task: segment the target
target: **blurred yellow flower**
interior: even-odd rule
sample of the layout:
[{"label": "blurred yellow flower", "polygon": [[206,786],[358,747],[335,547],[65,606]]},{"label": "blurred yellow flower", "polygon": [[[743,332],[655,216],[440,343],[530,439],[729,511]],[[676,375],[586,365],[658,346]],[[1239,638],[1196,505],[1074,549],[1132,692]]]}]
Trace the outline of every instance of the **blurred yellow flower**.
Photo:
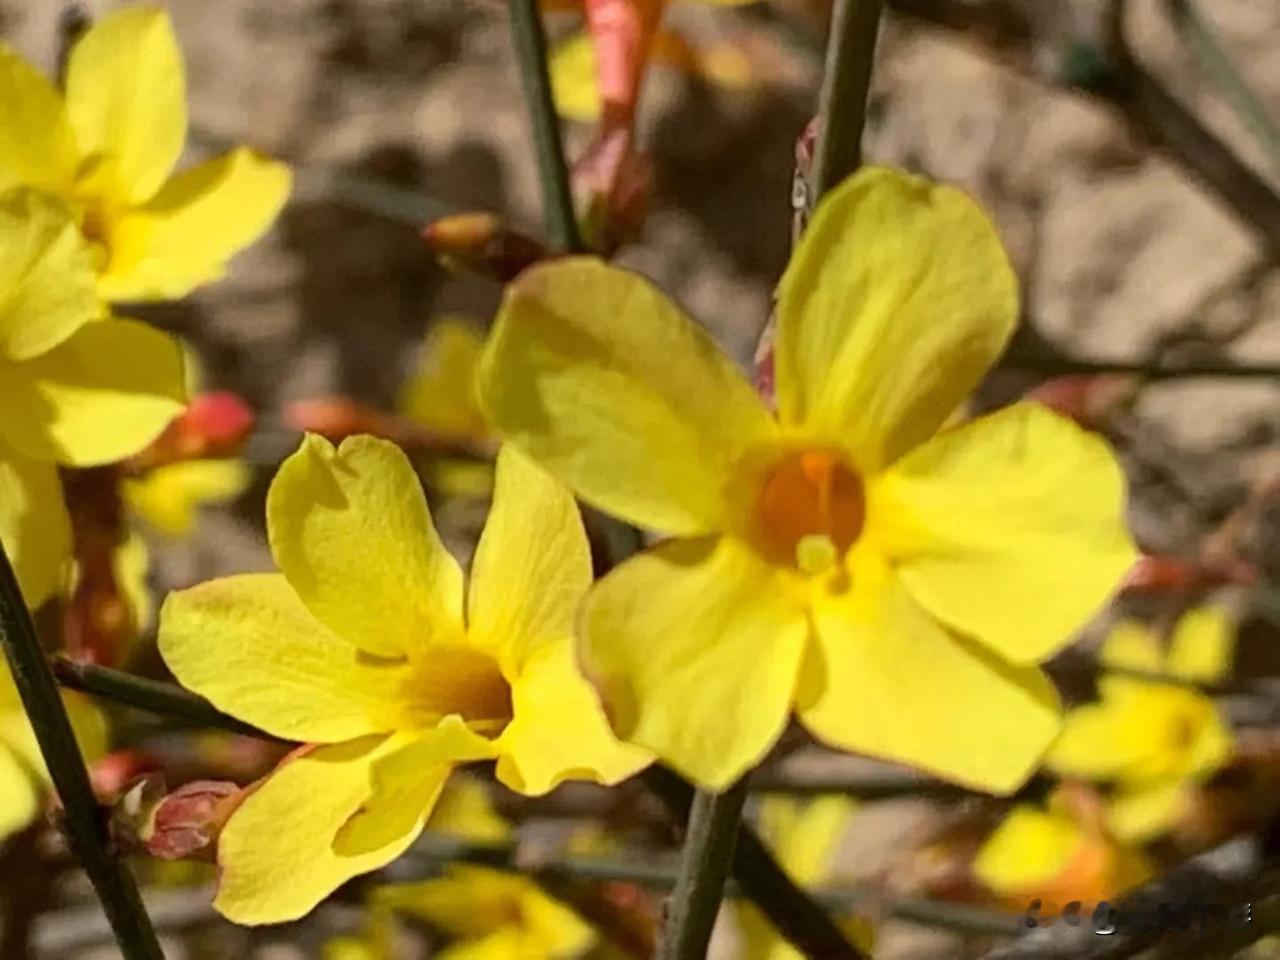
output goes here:
[{"label": "blurred yellow flower", "polygon": [[1034,898],[1060,907],[1075,900],[1090,905],[1113,897],[1146,881],[1154,874],[1153,866],[1141,850],[1109,834],[1089,810],[1090,800],[1081,801],[1070,791],[1056,790],[1043,809],[1025,804],[1017,805],[986,840],[974,860],[974,873],[981,883],[1013,909],[1026,909]]},{"label": "blurred yellow flower", "polygon": [[618,736],[650,749],[703,787],[722,789],[759,761],[779,736],[793,708],[812,735],[832,746],[905,762],[981,789],[1008,793],[1024,781],[1060,728],[1057,694],[1036,664],[1054,653],[1105,602],[1136,555],[1123,521],[1125,479],[1105,442],[1034,403],[1022,403],[938,432],[1002,352],[1019,316],[1016,282],[992,224],[961,192],[887,169],[865,169],[822,201],[780,284],[776,364],[777,416],[703,331],[647,280],[589,257],[567,258],[529,269],[509,288],[481,365],[481,400],[495,429],[600,510],[673,537],[628,560],[595,585],[583,610],[584,665],[601,692]]},{"label": "blurred yellow flower", "polygon": [[65,583],[71,547],[70,521],[63,504],[56,465],[90,466],[118,460],[142,450],[178,414],[185,399],[181,353],[175,340],[136,321],[109,317],[96,294],[89,250],[62,204],[27,188],[0,192],[0,411],[0,539],[13,560],[26,603],[36,607]]},{"label": "blurred yellow flower", "polygon": [[439,960],[569,960],[583,955],[597,943],[597,933],[570,908],[547,895],[536,882],[527,877],[483,867],[454,865],[439,879],[380,888],[372,898],[378,906],[422,920],[449,936],[452,943],[432,955]]},{"label": "blurred yellow flower", "polygon": [[165,534],[173,537],[186,536],[193,529],[198,508],[203,505],[232,501],[244,492],[251,480],[251,472],[244,460],[229,458],[182,461],[153,468],[136,478],[126,478],[122,485],[123,495],[130,508],[150,525]]},{"label": "blurred yellow flower", "polygon": [[[845,796],[825,796],[806,802],[790,797],[771,795],[762,800],[760,812],[760,830],[783,869],[794,882],[805,887],[817,886],[827,879],[833,858],[855,812],[856,804]],[[744,942],[742,960],[799,960],[803,956],[779,935],[764,915],[751,904],[742,903],[734,907]],[[874,931],[866,921],[856,917],[848,917],[841,922],[841,926],[854,944],[869,954],[874,945]]]},{"label": "blurred yellow flower", "polygon": [[[43,759],[7,665],[0,657],[0,841],[30,824],[41,810],[44,793],[50,782]],[[91,762],[106,754],[106,727],[104,718],[87,698],[71,692],[63,692],[62,697],[85,760]]]},{"label": "blurred yellow flower", "polygon": [[238,923],[278,922],[301,916],[348,878],[381,867],[405,850],[420,831],[455,763],[496,758],[498,779],[526,795],[544,793],[569,776],[616,783],[649,762],[645,753],[614,740],[592,688],[578,672],[573,651],[573,617],[592,576],[588,546],[576,505],[567,491],[513,449],[499,452],[493,508],[476,550],[468,591],[460,567],[440,542],[412,466],[396,445],[367,436],[350,437],[338,448],[311,434],[280,468],[268,494],[267,521],[273,555],[282,573],[227,577],[170,595],[161,612],[159,648],[176,678],[226,711],[277,736],[309,742],[268,777],[232,816],[218,843],[221,881],[216,907]]},{"label": "blurred yellow flower", "polygon": [[[398,408],[406,417],[441,437],[474,443],[490,439],[491,431],[479,404],[477,371],[485,339],[473,323],[458,317],[445,317],[433,322],[423,344],[417,365],[401,392]],[[492,489],[492,466],[487,462],[442,456],[431,458],[425,468],[428,487],[448,495],[481,498],[488,497]]]},{"label": "blurred yellow flower", "polygon": [[291,182],[288,168],[241,148],[171,177],[188,132],[184,72],[180,51],[167,13],[159,7],[133,6],[103,17],[73,46],[68,63],[65,96],[9,46],[0,43],[0,102],[6,105],[5,123],[0,128],[0,188],[20,183],[53,194],[71,207],[81,230],[93,245],[100,294],[111,301],[174,298],[222,275],[225,261],[264,232],[284,203]]},{"label": "blurred yellow flower", "polygon": [[[1226,765],[1234,751],[1233,737],[1212,698],[1186,685],[1154,682],[1121,673],[1106,673],[1099,681],[1100,700],[1069,712],[1061,734],[1045,758],[1049,768],[1060,775],[1113,783],[1117,786],[1108,811],[1108,826],[1115,835],[1131,841],[1149,840],[1168,829],[1183,817],[1198,785]],[[1232,627],[1223,611],[1207,607],[1189,611],[1177,624],[1167,653],[1162,651],[1159,640],[1147,627],[1135,622],[1121,622],[1106,639],[1101,658],[1104,666],[1146,671],[1189,681],[1213,682],[1224,678],[1230,670],[1233,644]]]}]

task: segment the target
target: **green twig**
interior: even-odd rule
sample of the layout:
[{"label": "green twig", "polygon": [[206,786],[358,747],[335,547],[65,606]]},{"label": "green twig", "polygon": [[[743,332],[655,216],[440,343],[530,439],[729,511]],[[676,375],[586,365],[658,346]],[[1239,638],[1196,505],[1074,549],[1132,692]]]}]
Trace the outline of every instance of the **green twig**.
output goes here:
[{"label": "green twig", "polygon": [[1170,17],[1183,40],[1191,49],[1240,120],[1248,127],[1265,151],[1274,170],[1280,172],[1280,127],[1241,73],[1210,27],[1190,0],[1165,0]]},{"label": "green twig", "polygon": [[688,818],[679,871],[669,904],[664,931],[658,955],[664,960],[704,960],[731,867],[732,858],[747,792],[745,778],[721,793],[697,791]]},{"label": "green twig", "polygon": [[72,850],[81,863],[99,896],[125,960],[163,960],[162,953],[131,874],[109,846],[104,823],[76,740],[56,683],[46,661],[7,554],[0,545],[0,642],[11,668],[15,684],[37,740],[42,755],[65,812],[65,825]]},{"label": "green twig", "polygon": [[59,656],[52,660],[53,675],[63,686],[197,726],[212,728],[259,738],[276,739],[258,729],[221,712],[212,703],[176,685],[141,677],[121,671],[90,664],[81,663]]},{"label": "green twig", "polygon": [[868,95],[883,0],[836,0],[832,16],[819,109],[820,120],[813,167],[811,206],[815,206],[826,191],[855,171],[861,164],[861,144],[866,117]]},{"label": "green twig", "polygon": [[521,85],[531,122],[541,186],[544,222],[548,240],[557,249],[571,253],[585,251],[578,227],[547,63],[547,44],[536,0],[509,0],[514,42],[520,73]]}]

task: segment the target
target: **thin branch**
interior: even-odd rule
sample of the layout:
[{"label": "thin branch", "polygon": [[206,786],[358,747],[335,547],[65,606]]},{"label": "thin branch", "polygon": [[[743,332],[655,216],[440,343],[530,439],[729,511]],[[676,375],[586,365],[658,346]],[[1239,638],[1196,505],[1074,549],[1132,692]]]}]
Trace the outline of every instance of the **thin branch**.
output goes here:
[{"label": "thin branch", "polygon": [[1004,368],[1041,374],[1048,376],[1117,374],[1130,374],[1154,381],[1203,378],[1280,380],[1280,364],[1254,364],[1222,361],[1189,362],[1173,364],[1119,360],[1100,360],[1044,355],[1026,354],[1019,352],[1007,356],[1001,364]]},{"label": "thin branch", "polygon": [[110,848],[104,823],[69,718],[23,599],[8,555],[0,544],[0,642],[9,663],[16,686],[48,770],[63,805],[65,826],[73,853],[79,859],[96,890],[125,960],[163,960],[163,955],[131,874]]},{"label": "thin branch", "polygon": [[697,791],[687,823],[679,871],[667,911],[666,921],[658,955],[663,960],[704,960],[724,893],[747,794],[746,778],[722,792]]},{"label": "thin branch", "polygon": [[554,103],[547,62],[547,44],[536,0],[509,0],[514,43],[520,72],[521,85],[532,127],[542,194],[544,223],[549,242],[559,250],[573,253],[585,250],[577,223],[557,113]]},{"label": "thin branch", "polygon": [[815,207],[826,191],[854,172],[861,164],[861,146],[866,117],[868,95],[883,4],[883,0],[836,0],[832,15],[819,108],[820,119],[813,167],[811,206]]},{"label": "thin branch", "polygon": [[1280,126],[1243,76],[1210,27],[1191,0],[1165,0],[1170,17],[1183,40],[1191,49],[1240,120],[1249,128],[1266,153],[1274,170],[1280,173]]},{"label": "thin branch", "polygon": [[210,702],[174,684],[152,680],[114,669],[74,661],[59,655],[52,660],[53,673],[59,683],[66,687],[187,723],[194,726],[213,728],[264,739],[277,739],[220,711]]}]

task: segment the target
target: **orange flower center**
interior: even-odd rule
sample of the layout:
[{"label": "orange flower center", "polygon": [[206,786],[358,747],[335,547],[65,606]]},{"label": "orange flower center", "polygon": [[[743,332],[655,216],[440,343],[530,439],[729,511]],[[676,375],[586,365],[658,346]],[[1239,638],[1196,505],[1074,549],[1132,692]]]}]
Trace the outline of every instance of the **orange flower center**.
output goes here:
[{"label": "orange flower center", "polygon": [[759,541],[763,554],[773,562],[794,567],[809,575],[822,573],[837,563],[857,539],[863,529],[866,509],[864,487],[861,479],[840,454],[829,450],[807,450],[790,454],[768,470],[757,495],[756,508]]},{"label": "orange flower center", "polygon": [[477,732],[490,737],[500,734],[513,717],[512,691],[497,662],[485,653],[466,646],[441,645],[430,649],[417,673],[413,691],[415,698],[429,714],[439,716],[458,714]]}]

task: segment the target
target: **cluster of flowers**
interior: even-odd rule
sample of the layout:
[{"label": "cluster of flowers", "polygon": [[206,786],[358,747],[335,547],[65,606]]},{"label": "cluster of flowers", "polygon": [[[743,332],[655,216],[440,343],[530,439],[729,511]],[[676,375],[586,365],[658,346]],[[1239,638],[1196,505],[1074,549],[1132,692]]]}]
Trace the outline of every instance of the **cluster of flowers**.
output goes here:
[{"label": "cluster of flowers", "polygon": [[[1011,794],[1045,761],[1063,775],[1120,782],[1113,806],[1089,833],[1066,801],[1014,814],[979,857],[978,873],[1012,897],[1081,858],[1085,840],[1147,837],[1185,801],[1187,781],[1220,767],[1232,746],[1210,703],[1195,693],[1118,676],[1103,683],[1103,700],[1064,717],[1057,692],[1041,668],[1103,607],[1137,557],[1124,523],[1125,477],[1104,440],[1031,400],[966,420],[957,411],[1005,349],[1020,316],[1016,280],[992,223],[963,193],[902,172],[870,167],[823,198],[779,285],[773,395],[764,399],[700,326],[646,279],[593,257],[563,257],[532,266],[511,283],[487,341],[455,343],[468,397],[454,419],[499,440],[490,511],[467,574],[441,542],[414,466],[394,442],[361,434],[336,444],[313,434],[278,469],[267,496],[267,533],[278,572],[224,577],[169,595],[160,614],[158,648],[176,679],[226,712],[298,747],[236,800],[218,840],[219,911],[241,924],[300,918],[349,878],[384,867],[418,838],[457,766],[495,760],[497,780],[521,794],[541,795],[569,778],[614,785],[659,759],[708,791],[727,788],[763,760],[793,718],[823,745],[896,761],[988,793]],[[242,149],[171,177],[187,127],[180,55],[166,16],[137,7],[104,19],[73,46],[63,93],[12,52],[0,47],[0,102],[18,106],[0,133],[0,530],[31,608],[67,589],[72,535],[57,471],[118,462],[145,451],[185,408],[182,347],[157,329],[112,315],[108,303],[185,296],[266,228],[288,195],[289,171]],[[0,684],[0,835],[32,818],[40,800],[28,771],[42,768],[7,677]],[[1163,662],[1155,641],[1128,630],[1108,644],[1108,663],[1213,677],[1230,652],[1186,640]],[[661,538],[596,580],[577,500]],[[101,749],[102,721],[72,697],[88,750]],[[532,896],[483,872],[462,872],[498,898]],[[575,920],[555,915],[553,939],[583,940]],[[450,896],[438,889],[386,904],[423,906]],[[410,403],[431,406],[420,383]]]}]

